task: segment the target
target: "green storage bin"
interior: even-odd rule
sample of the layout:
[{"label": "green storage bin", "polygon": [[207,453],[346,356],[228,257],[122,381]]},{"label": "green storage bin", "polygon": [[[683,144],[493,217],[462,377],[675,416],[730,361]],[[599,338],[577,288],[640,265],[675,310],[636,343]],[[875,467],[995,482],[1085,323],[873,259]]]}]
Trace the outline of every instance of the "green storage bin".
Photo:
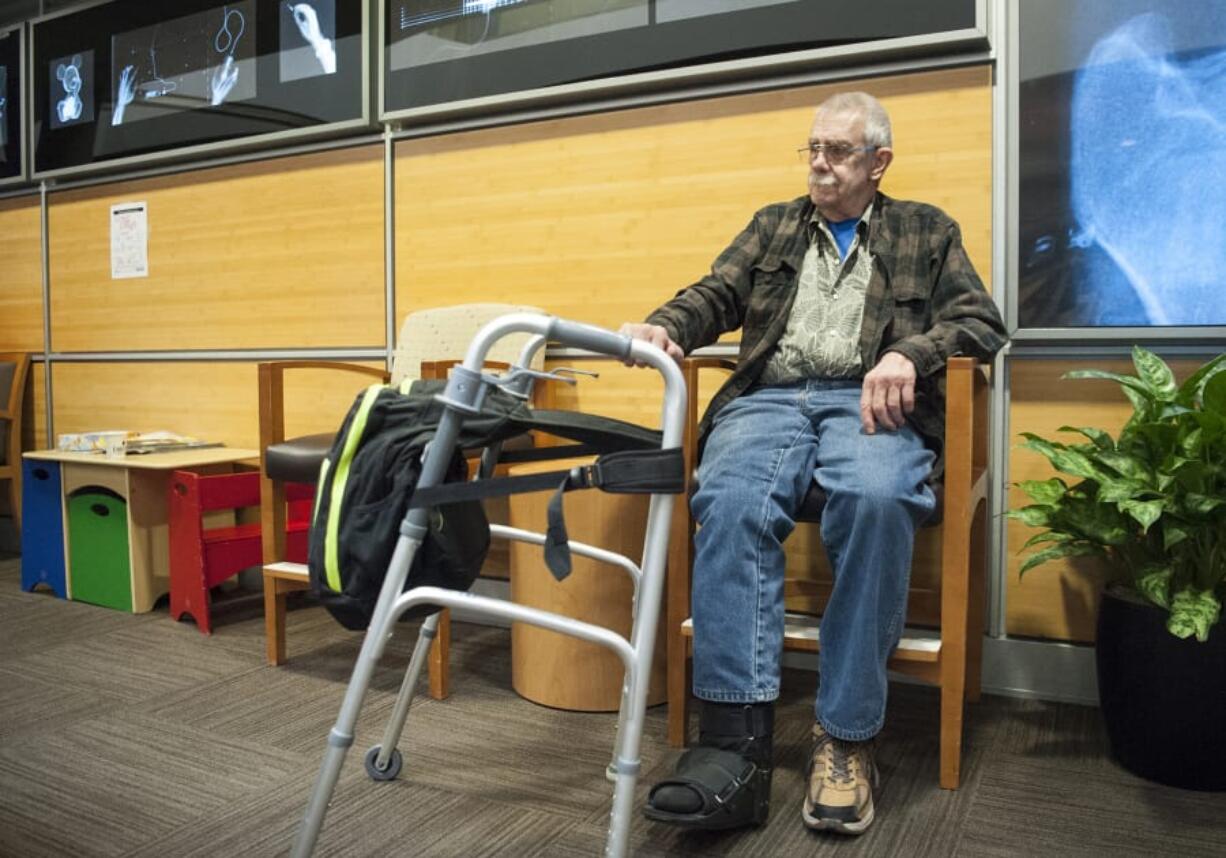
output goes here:
[{"label": "green storage bin", "polygon": [[126,502],[116,493],[100,487],[85,487],[74,492],[68,497],[69,559],[72,599],[126,611],[132,611],[132,598]]}]

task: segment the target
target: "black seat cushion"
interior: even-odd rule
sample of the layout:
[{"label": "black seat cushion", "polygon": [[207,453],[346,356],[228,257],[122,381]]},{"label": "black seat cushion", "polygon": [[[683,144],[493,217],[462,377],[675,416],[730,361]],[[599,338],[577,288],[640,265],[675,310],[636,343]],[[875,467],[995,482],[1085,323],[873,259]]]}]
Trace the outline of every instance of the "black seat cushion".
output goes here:
[{"label": "black seat cushion", "polygon": [[270,479],[287,482],[314,484],[318,482],[320,466],[330,450],[335,439],[335,433],[323,433],[297,437],[269,446],[266,451],[265,464],[266,476]]}]

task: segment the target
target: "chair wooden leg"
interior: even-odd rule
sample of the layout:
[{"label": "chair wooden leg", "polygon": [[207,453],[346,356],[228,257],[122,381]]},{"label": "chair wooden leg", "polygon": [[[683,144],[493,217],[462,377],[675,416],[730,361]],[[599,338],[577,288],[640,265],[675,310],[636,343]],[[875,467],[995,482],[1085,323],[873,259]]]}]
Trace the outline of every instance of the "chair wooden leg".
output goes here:
[{"label": "chair wooden leg", "polygon": [[434,700],[444,700],[449,694],[449,651],[450,629],[450,613],[448,609],[443,609],[440,614],[436,636],[430,647],[428,662],[429,694]]},{"label": "chair wooden leg", "polygon": [[668,649],[667,674],[668,736],[668,743],[676,748],[687,745],[689,692],[688,665],[688,641],[677,629],[671,636]]},{"label": "chair wooden leg", "polygon": [[977,702],[981,699],[983,647],[986,630],[986,577],[987,573],[986,538],[988,519],[986,502],[981,502],[976,512],[972,525],[970,552],[969,607],[967,661],[966,698],[967,702]]},{"label": "chair wooden leg", "polygon": [[942,789],[956,790],[960,784],[961,749],[964,715],[964,688],[961,682],[948,684],[943,683],[941,690],[941,704],[939,749],[940,765],[939,784]]},{"label": "chair wooden leg", "polygon": [[286,608],[287,592],[281,585],[281,581],[266,574],[263,579],[264,591],[264,608],[266,651],[267,662],[275,667],[282,664],[286,661]]}]

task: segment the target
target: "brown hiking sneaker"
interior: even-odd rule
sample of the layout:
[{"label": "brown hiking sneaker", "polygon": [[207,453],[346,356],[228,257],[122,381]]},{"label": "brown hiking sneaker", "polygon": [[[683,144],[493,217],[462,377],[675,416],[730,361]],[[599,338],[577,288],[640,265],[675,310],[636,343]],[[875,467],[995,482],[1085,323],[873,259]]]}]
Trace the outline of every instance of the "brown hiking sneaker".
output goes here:
[{"label": "brown hiking sneaker", "polygon": [[874,817],[873,791],[877,789],[879,776],[875,761],[875,750],[873,741],[851,742],[838,739],[828,734],[818,723],[813,728],[815,744],[809,760],[808,785],[802,814],[806,826],[815,830],[829,830],[846,834],[861,834],[868,828]]}]

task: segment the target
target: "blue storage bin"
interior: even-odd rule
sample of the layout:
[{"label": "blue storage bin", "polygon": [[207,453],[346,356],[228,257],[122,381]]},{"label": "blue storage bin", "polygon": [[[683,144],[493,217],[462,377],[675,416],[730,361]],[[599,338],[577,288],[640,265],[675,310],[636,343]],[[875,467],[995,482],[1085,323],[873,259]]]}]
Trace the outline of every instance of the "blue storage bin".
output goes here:
[{"label": "blue storage bin", "polygon": [[64,530],[60,466],[59,462],[23,459],[22,505],[22,565],[21,586],[26,592],[41,584],[48,586],[58,597],[67,598],[64,544]]}]

